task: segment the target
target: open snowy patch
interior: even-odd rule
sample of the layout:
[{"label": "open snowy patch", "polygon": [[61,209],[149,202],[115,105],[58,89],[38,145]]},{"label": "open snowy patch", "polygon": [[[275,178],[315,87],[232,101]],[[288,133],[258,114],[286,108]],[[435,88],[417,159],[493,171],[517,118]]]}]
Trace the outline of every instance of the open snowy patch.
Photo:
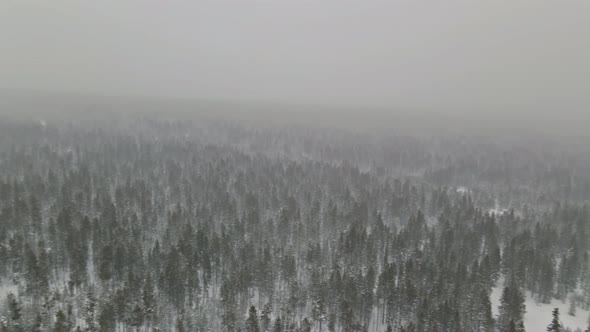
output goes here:
[{"label": "open snowy patch", "polygon": [[466,194],[470,193],[470,191],[467,187],[461,186],[460,186],[456,188],[456,192],[460,194]]},{"label": "open snowy patch", "polygon": [[[554,299],[550,304],[536,303],[531,296],[530,292],[526,292],[526,299],[525,330],[533,332],[542,331],[546,331],[546,327],[551,322],[552,316],[552,309],[559,308],[561,322],[564,327],[572,329],[573,332],[578,328],[583,331],[588,325],[588,320],[590,312],[579,307],[577,308],[575,317],[568,315],[569,303],[565,303]],[[494,287],[490,298],[494,317],[497,317],[500,300],[502,293],[502,287]]]},{"label": "open snowy patch", "polygon": [[0,301],[4,300],[9,293],[14,293],[12,294],[18,295],[18,286],[13,283],[7,279],[1,279],[0,282]]}]

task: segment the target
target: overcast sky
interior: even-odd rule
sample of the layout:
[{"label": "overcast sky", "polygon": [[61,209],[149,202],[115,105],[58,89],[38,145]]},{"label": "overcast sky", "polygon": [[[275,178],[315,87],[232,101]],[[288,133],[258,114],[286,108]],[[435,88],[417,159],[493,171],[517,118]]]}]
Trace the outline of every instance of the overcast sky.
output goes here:
[{"label": "overcast sky", "polygon": [[51,0],[0,0],[0,88],[50,90],[124,95],[129,94],[204,98],[272,100],[285,102],[380,106],[415,109],[456,110],[550,110],[590,113],[590,1],[496,0],[465,1],[279,0]]}]

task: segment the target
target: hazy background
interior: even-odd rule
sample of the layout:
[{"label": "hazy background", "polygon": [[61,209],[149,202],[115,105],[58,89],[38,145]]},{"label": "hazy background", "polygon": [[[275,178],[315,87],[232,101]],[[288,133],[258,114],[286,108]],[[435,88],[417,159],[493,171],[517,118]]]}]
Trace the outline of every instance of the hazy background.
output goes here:
[{"label": "hazy background", "polygon": [[0,5],[0,89],[73,92],[89,94],[158,96],[241,101],[247,100],[356,107],[362,106],[393,110],[512,115],[537,114],[565,117],[577,124],[590,113],[590,1],[436,1],[258,0],[193,0],[189,1],[123,0],[1,0]]}]

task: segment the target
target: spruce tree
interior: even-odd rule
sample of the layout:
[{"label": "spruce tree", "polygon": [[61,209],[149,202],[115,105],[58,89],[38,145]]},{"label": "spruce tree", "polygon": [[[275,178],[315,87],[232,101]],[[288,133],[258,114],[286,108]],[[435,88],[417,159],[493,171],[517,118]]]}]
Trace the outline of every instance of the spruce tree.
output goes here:
[{"label": "spruce tree", "polygon": [[280,317],[277,317],[275,321],[274,327],[273,328],[273,332],[283,332],[283,327],[282,322]]},{"label": "spruce tree", "polygon": [[136,329],[140,329],[138,328],[143,325],[144,319],[144,312],[142,308],[137,304],[136,304],[133,309],[131,313],[131,315],[129,321],[130,326],[135,327]]},{"label": "spruce tree", "polygon": [[68,322],[66,316],[62,310],[58,310],[56,314],[56,319],[53,330],[55,332],[67,332],[69,331]]},{"label": "spruce tree", "polygon": [[490,298],[488,293],[486,290],[482,290],[479,297],[476,310],[476,315],[478,331],[492,331],[493,327],[493,320],[492,315]]},{"label": "spruce tree", "polygon": [[148,323],[149,324],[155,312],[155,301],[154,288],[151,277],[151,273],[148,271],[147,275],[142,292],[142,302],[145,309],[145,317]]},{"label": "spruce tree", "polygon": [[269,303],[265,304],[264,308],[261,313],[260,320],[262,331],[268,331],[270,327],[271,321],[271,305],[272,304]]},{"label": "spruce tree", "polygon": [[84,314],[86,323],[86,331],[91,332],[95,332],[96,330],[95,314],[96,304],[96,300],[95,298],[92,290],[89,290],[86,301]]},{"label": "spruce tree", "polygon": [[179,316],[176,320],[176,332],[185,332],[185,329],[183,321]]},{"label": "spruce tree", "polygon": [[570,305],[568,311],[568,315],[573,316],[577,315],[576,314],[576,308],[577,306],[576,301],[577,303],[575,295],[572,295],[570,299]]},{"label": "spruce tree", "polygon": [[31,329],[32,332],[40,332],[42,331],[43,323],[43,319],[40,313],[37,313],[36,318],[35,316],[35,321]]},{"label": "spruce tree", "polygon": [[21,314],[21,310],[22,310],[21,306],[17,300],[17,298],[13,293],[9,293],[7,296],[8,307],[10,314],[10,318],[13,325],[17,324],[20,322]]},{"label": "spruce tree", "polygon": [[246,331],[249,332],[260,332],[260,330],[257,313],[256,307],[252,305],[249,310],[249,314],[247,319],[246,322]]},{"label": "spruce tree", "polygon": [[301,332],[311,332],[313,326],[310,320],[306,317],[301,323]]},{"label": "spruce tree", "polygon": [[98,316],[98,327],[99,331],[104,332],[111,331],[115,328],[116,324],[116,317],[115,308],[111,302],[111,301],[107,300],[102,306]]},{"label": "spruce tree", "polygon": [[562,330],[562,326],[559,320],[559,309],[555,307],[552,313],[553,318],[551,322],[547,327],[546,331],[551,332],[561,332]]},{"label": "spruce tree", "polygon": [[511,319],[509,323],[508,329],[507,332],[517,332],[516,324],[515,324],[514,320]]},{"label": "spruce tree", "polygon": [[498,325],[499,331],[507,331],[511,320],[514,321],[515,326],[518,326],[523,320],[526,309],[524,296],[520,288],[514,283],[510,283],[512,284],[504,288],[500,302],[499,310]]}]

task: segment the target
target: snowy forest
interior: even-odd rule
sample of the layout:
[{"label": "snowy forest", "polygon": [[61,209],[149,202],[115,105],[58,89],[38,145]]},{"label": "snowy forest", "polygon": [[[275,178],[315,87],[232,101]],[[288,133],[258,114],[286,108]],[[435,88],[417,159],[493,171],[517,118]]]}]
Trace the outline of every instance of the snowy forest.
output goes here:
[{"label": "snowy forest", "polygon": [[300,125],[262,125],[229,119],[141,116],[98,121],[56,120],[0,120],[0,331],[95,331],[350,332],[493,332],[590,331],[590,145],[584,138],[533,135],[413,134]]}]

